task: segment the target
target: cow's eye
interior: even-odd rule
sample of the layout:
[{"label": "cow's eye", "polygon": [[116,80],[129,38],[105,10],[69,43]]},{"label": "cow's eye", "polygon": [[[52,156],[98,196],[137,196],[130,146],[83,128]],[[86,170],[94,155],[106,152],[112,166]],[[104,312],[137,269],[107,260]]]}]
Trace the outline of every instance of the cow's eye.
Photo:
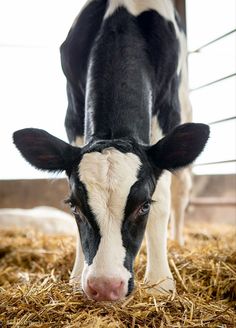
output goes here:
[{"label": "cow's eye", "polygon": [[72,213],[76,215],[80,215],[81,212],[78,206],[74,205],[71,205],[71,207]]},{"label": "cow's eye", "polygon": [[77,222],[82,223],[82,222],[84,223],[88,222],[87,218],[86,217],[82,212],[78,206],[73,206],[72,209],[72,213],[73,213],[75,217]]},{"label": "cow's eye", "polygon": [[70,207],[73,214],[75,215],[79,215],[81,211],[80,210],[78,206],[73,202],[71,200],[67,200],[66,203],[68,203]]},{"label": "cow's eye", "polygon": [[138,215],[143,216],[141,215],[145,215],[149,212],[151,204],[151,203],[152,202],[148,201],[144,203],[143,203],[141,207],[140,207],[138,211]]}]

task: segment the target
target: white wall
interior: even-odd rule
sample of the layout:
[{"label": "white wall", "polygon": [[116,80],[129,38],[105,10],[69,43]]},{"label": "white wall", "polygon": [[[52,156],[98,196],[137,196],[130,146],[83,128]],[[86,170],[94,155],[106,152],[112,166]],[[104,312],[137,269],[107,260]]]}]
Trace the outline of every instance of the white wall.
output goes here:
[{"label": "white wall", "polygon": [[[203,48],[197,52],[193,52],[197,49],[227,33],[236,29],[236,0],[186,0],[187,12],[187,24],[189,55],[189,75],[190,89],[199,89],[191,92],[190,96],[193,108],[193,121],[209,123],[236,116],[236,75],[205,87],[201,88],[202,86],[235,74],[236,72],[236,32],[233,33]],[[236,119],[211,125],[211,136],[204,153],[199,158],[196,163],[205,163],[236,160]],[[195,174],[223,174],[236,173],[236,162],[229,162],[224,164],[218,164],[203,166],[194,167]]]},{"label": "white wall", "polygon": [[12,144],[12,134],[15,130],[27,127],[35,127],[42,128],[66,141],[66,136],[64,128],[64,118],[67,105],[65,81],[60,65],[59,46],[64,40],[74,19],[85,1],[73,0],[0,0],[0,109],[1,113],[0,128],[1,155],[0,166],[0,179],[34,178],[47,177],[47,173],[37,171],[22,159],[19,153]]},{"label": "white wall", "polygon": [[[27,127],[39,127],[65,140],[64,119],[67,103],[64,77],[61,70],[59,52],[59,46],[63,42],[74,19],[85,1],[70,0],[0,0],[0,109],[1,113],[0,128],[1,157],[0,164],[0,179],[34,178],[47,177],[47,173],[37,171],[22,159],[19,153],[12,144],[12,134],[15,130]],[[235,0],[187,0],[188,36],[189,49],[191,51],[219,35],[235,27]],[[189,60],[190,80],[190,87],[192,88],[207,82],[211,79],[220,77],[225,73],[229,73],[235,62],[235,50],[234,35],[226,40],[207,49],[198,54],[191,55]],[[236,101],[235,96],[235,78],[230,81],[224,82],[222,87],[218,85],[208,89],[202,89],[191,94],[194,112],[194,120],[207,122],[216,120],[227,115],[235,114]],[[217,144],[220,139],[213,139],[200,161],[208,160],[218,152]],[[227,124],[222,128],[212,134],[219,137],[219,133],[231,133]],[[227,144],[227,154],[223,154],[224,159],[228,153],[233,151],[235,144],[231,143],[229,151]],[[230,173],[235,168],[231,166],[222,171]],[[196,172],[205,174],[204,168],[199,168]]]}]

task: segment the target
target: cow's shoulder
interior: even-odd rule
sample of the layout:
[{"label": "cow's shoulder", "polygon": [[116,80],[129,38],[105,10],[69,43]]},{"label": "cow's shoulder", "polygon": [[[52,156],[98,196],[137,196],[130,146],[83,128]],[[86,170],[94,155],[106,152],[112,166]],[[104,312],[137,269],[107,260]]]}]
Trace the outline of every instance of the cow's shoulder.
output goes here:
[{"label": "cow's shoulder", "polygon": [[175,14],[173,8],[173,18],[166,15],[164,17],[161,13],[154,9],[150,9],[141,13],[137,17],[137,21],[140,29],[146,41],[147,51],[154,73],[153,88],[153,109],[152,114],[157,116],[159,125],[164,135],[167,134],[176,126],[180,123],[179,83],[180,77],[179,65],[181,52],[181,44],[179,36],[179,30],[175,20]]},{"label": "cow's shoulder", "polygon": [[107,0],[88,0],[78,16],[76,18],[68,34],[66,39],[60,47],[62,68],[64,73],[69,81],[79,84],[85,82],[88,63],[89,55],[95,39],[100,29],[104,16],[107,5]]}]

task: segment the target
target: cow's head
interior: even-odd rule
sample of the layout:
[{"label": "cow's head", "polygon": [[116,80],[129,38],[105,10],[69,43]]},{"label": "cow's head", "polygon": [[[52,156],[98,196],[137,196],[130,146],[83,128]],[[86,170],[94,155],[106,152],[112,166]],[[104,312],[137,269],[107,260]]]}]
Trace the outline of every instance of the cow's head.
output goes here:
[{"label": "cow's head", "polygon": [[51,171],[66,171],[69,181],[71,193],[69,200],[78,226],[85,260],[82,277],[82,288],[89,298],[101,300],[115,300],[123,298],[133,290],[133,262],[142,242],[156,184],[163,170],[174,170],[185,166],[193,162],[203,149],[209,136],[209,127],[203,124],[188,123],[180,126],[153,146],[144,146],[137,144],[134,140],[126,139],[109,141],[105,140],[94,140],[81,149],[70,145],[42,130],[34,129],[24,129],[14,133],[14,142],[26,160],[39,169]]}]

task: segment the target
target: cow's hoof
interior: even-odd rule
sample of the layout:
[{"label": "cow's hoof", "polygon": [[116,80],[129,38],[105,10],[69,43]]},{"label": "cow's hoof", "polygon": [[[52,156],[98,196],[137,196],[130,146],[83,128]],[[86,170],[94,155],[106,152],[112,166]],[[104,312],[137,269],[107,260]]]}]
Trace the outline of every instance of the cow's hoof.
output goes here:
[{"label": "cow's hoof", "polygon": [[172,231],[170,237],[170,239],[178,243],[179,246],[184,246],[185,242],[185,240],[183,234],[178,234]]},{"label": "cow's hoof", "polygon": [[145,279],[145,283],[149,286],[147,290],[149,292],[152,294],[159,294],[165,295],[172,294],[176,289],[175,283],[173,279],[173,278],[168,277],[166,278],[165,278],[157,280],[149,280]]},{"label": "cow's hoof", "polygon": [[183,234],[178,234],[176,235],[174,240],[181,246],[184,246],[185,242],[185,240]]}]

